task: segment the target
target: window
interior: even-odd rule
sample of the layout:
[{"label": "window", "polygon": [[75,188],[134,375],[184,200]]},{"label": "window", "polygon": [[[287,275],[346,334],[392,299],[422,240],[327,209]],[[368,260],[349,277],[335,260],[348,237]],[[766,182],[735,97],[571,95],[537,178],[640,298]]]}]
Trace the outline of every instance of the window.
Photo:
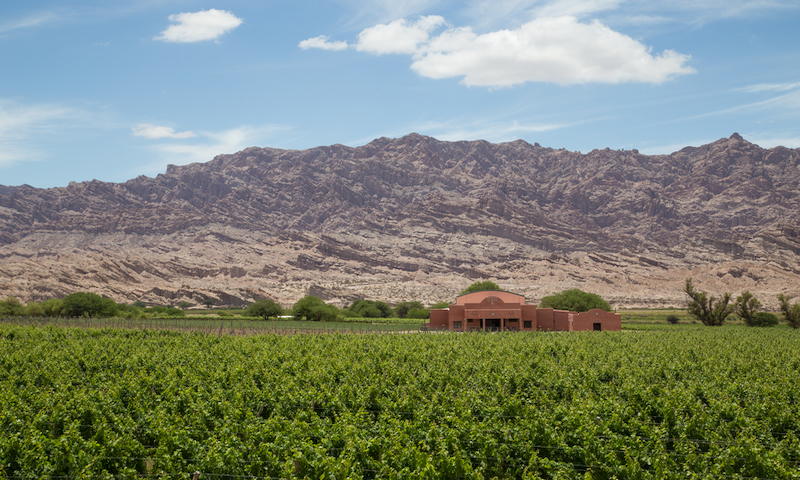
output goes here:
[{"label": "window", "polygon": [[454,321],[453,324],[454,329],[461,329],[462,327],[462,322],[460,321]]},{"label": "window", "polygon": [[473,321],[472,317],[471,319],[470,317],[467,321],[469,322],[467,323],[472,323]]},{"label": "window", "polygon": [[528,320],[524,321],[523,322],[523,328],[529,329],[532,328],[532,321]]},{"label": "window", "polygon": [[602,328],[601,323],[594,323],[593,326],[593,330],[596,331],[602,331]]}]

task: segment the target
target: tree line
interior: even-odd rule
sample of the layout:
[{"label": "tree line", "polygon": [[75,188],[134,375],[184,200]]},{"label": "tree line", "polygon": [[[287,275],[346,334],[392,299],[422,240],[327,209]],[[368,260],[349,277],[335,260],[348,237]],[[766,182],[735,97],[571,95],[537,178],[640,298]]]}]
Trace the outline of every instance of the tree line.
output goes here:
[{"label": "tree line", "polygon": [[[741,318],[747,326],[773,326],[779,323],[778,317],[769,312],[761,311],[762,304],[750,291],[745,291],[732,302],[732,295],[726,291],[720,298],[712,295],[705,291],[699,291],[695,289],[692,278],[687,278],[685,282],[684,291],[690,299],[687,305],[687,312],[708,326],[722,326],[728,317],[733,314]],[[780,293],[777,297],[784,320],[790,326],[795,329],[800,326],[800,303],[789,304],[789,298]]]}]

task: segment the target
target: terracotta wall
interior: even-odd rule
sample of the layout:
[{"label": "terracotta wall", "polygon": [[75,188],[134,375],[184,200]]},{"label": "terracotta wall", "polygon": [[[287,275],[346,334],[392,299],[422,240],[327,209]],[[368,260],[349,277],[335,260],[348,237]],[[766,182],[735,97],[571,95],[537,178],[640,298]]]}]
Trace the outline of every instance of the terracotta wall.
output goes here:
[{"label": "terracotta wall", "polygon": [[448,309],[431,309],[430,312],[430,321],[425,325],[429,329],[448,329]]},{"label": "terracotta wall", "polygon": [[601,309],[592,309],[587,312],[570,314],[570,320],[573,331],[589,331],[594,330],[594,325],[599,322],[601,331],[621,331],[621,315],[613,312],[607,312]]},{"label": "terracotta wall", "polygon": [[560,331],[571,331],[573,330],[570,319],[570,312],[563,310],[553,310],[553,314],[555,322],[555,330]]},{"label": "terracotta wall", "polygon": [[535,312],[536,314],[536,322],[535,329],[547,331],[554,330],[555,325],[553,312],[553,308],[537,308]]}]

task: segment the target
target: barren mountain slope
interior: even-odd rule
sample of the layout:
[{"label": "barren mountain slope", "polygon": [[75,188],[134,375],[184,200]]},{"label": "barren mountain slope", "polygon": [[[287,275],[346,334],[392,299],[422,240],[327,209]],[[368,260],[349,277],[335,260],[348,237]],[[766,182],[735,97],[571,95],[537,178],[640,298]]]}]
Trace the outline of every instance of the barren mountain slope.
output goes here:
[{"label": "barren mountain slope", "polygon": [[381,138],[357,149],[338,145],[299,151],[252,148],[202,164],[169,167],[165,174],[116,184],[94,181],[51,189],[0,186],[0,293],[27,300],[49,298],[80,290],[98,291],[120,301],[197,302],[209,297],[231,305],[268,295],[288,305],[309,290],[327,299],[346,301],[359,296],[395,301],[417,299],[427,302],[449,299],[474,278],[491,278],[535,301],[545,294],[576,286],[603,294],[619,306],[682,304],[682,279],[693,275],[701,287],[713,291],[751,289],[769,304],[779,292],[800,296],[800,151],[781,147],[765,150],[735,135],[698,148],[688,147],[670,155],[646,156],[634,151],[595,150],[587,154],[546,148],[526,143],[444,142],[415,134],[396,139]]}]

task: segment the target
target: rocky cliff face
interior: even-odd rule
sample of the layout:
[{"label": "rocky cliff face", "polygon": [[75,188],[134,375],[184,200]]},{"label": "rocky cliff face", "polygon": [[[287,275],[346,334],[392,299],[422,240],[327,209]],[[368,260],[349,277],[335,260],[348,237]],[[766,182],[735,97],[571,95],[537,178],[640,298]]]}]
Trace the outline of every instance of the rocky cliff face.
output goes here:
[{"label": "rocky cliff face", "polygon": [[692,275],[703,289],[760,292],[768,304],[778,292],[800,295],[800,151],[781,147],[765,150],[736,135],[698,148],[688,147],[669,155],[647,156],[634,151],[595,150],[585,154],[525,143],[447,142],[413,134],[397,139],[380,138],[358,149],[337,145],[300,151],[252,148],[202,164],[169,167],[165,174],[116,184],[93,181],[52,189],[0,186],[0,292],[26,299],[43,299],[80,290],[99,291],[120,301],[199,302],[208,297],[232,305],[268,295],[288,304],[312,288],[320,296],[344,301],[360,296],[394,301],[416,299],[428,302],[447,300],[475,278],[490,278],[535,300],[546,294],[575,286],[601,293],[620,306],[682,304],[682,279]]}]

